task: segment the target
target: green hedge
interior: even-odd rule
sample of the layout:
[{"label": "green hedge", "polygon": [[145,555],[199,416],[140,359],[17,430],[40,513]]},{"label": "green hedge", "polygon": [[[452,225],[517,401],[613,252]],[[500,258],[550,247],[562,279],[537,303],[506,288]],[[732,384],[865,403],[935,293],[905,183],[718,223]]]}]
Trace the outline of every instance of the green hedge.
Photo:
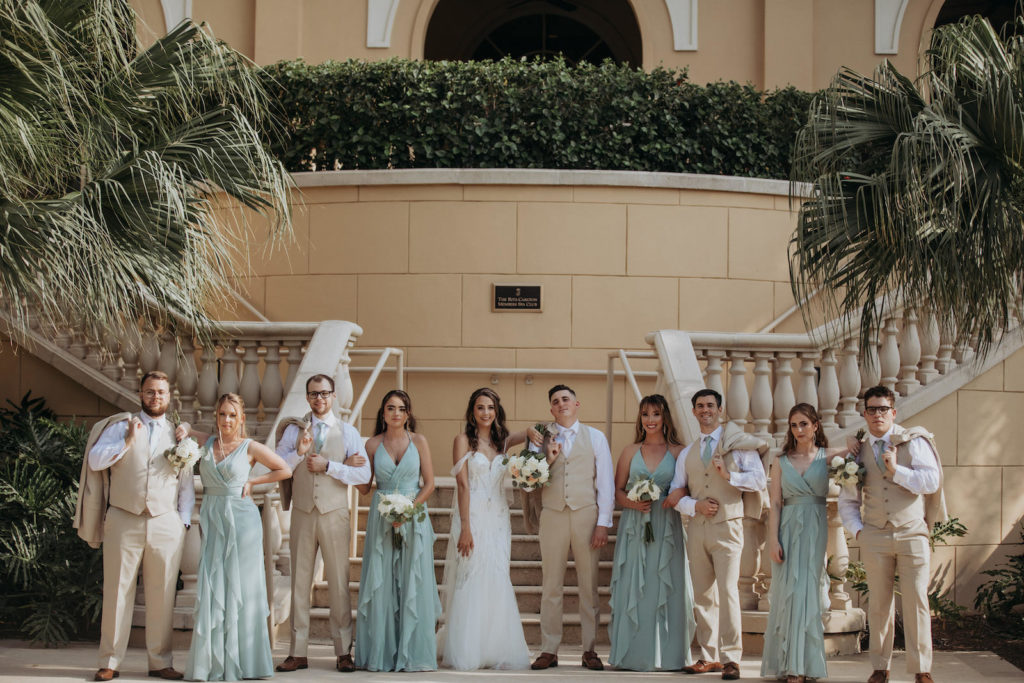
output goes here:
[{"label": "green hedge", "polygon": [[659,68],[649,72],[614,64],[568,66],[564,61],[434,62],[393,59],[376,62],[345,61],[310,65],[300,61],[281,62],[265,68],[269,89],[278,99],[289,139],[278,145],[276,152],[290,171],[403,168],[543,168],[663,171],[777,178],[788,178],[792,144],[797,130],[804,124],[812,94],[789,88],[768,93],[733,82],[697,86],[687,81],[685,72]]}]

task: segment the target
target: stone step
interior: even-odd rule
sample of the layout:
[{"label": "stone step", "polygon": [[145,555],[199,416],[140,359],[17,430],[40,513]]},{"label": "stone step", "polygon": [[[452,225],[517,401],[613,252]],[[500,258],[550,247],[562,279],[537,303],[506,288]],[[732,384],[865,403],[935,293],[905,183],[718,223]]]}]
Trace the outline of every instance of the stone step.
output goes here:
[{"label": "stone step", "polygon": [[[530,534],[513,534],[511,540],[511,560],[540,560],[540,546],[538,536]],[[447,545],[450,534],[446,533],[435,533],[434,555],[435,559],[443,559],[446,553]],[[608,544],[600,550],[599,560],[612,560],[614,556],[614,546],[615,536],[610,534]],[[357,554],[362,556],[365,540],[365,531],[359,530],[357,534]]]},{"label": "stone step", "polygon": [[[542,582],[542,568],[540,560],[511,560],[510,565],[510,572],[511,580],[514,586],[540,586]],[[610,586],[613,562],[609,560],[599,562],[598,586]],[[360,557],[350,558],[349,581],[358,582],[360,578],[362,561]],[[574,560],[568,560],[564,583],[568,586],[577,584]],[[435,559],[434,564],[436,579],[439,584],[443,581],[444,559]]]}]

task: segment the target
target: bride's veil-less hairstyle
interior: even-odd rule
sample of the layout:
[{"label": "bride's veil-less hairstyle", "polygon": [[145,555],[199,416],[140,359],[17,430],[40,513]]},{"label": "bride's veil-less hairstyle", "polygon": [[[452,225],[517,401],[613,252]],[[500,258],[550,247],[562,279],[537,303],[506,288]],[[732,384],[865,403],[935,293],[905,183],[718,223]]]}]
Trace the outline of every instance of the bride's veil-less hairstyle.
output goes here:
[{"label": "bride's veil-less hairstyle", "polygon": [[505,425],[506,415],[496,392],[489,388],[483,387],[474,391],[469,400],[465,416],[466,421],[465,432],[468,438],[470,450],[476,450],[479,440],[474,410],[477,401],[481,396],[489,398],[495,407],[495,418],[491,425],[489,432],[489,438],[496,450],[503,451],[504,443],[510,433]]},{"label": "bride's veil-less hairstyle", "polygon": [[662,433],[668,445],[682,445],[677,432],[667,400],[660,394],[653,394],[643,398],[639,404],[635,428],[635,443],[642,443],[646,437],[646,432],[644,428],[642,414],[645,408],[650,407],[660,411],[662,418]]},{"label": "bride's veil-less hairstyle", "polygon": [[[239,416],[240,426],[240,431],[239,433],[242,438],[247,438],[244,401],[240,395],[233,393],[225,393],[220,396],[215,404],[214,413],[215,416],[219,413],[221,406],[226,403],[230,403],[235,406]],[[219,426],[219,421],[215,418],[214,424],[219,439],[223,441]]]},{"label": "bride's veil-less hairstyle", "polygon": [[416,421],[412,411],[410,396],[405,391],[398,389],[393,389],[386,393],[381,402],[376,418],[374,436],[384,433],[387,427],[384,417],[385,409],[388,402],[392,397],[397,397],[403,402],[406,412],[407,421],[405,427],[410,432],[415,432],[416,425]]}]

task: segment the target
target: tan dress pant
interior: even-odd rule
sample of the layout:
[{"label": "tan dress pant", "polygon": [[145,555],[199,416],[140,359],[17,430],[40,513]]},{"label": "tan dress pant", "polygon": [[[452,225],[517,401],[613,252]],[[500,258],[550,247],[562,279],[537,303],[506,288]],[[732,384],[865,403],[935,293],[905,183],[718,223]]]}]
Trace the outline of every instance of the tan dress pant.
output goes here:
[{"label": "tan dress pant", "polygon": [[349,510],[343,507],[327,513],[320,513],[316,508],[307,513],[293,507],[291,514],[290,544],[292,580],[291,619],[292,629],[290,655],[301,657],[307,657],[312,585],[316,555],[319,548],[324,562],[324,576],[327,582],[330,611],[330,631],[336,656],[348,654],[352,643],[352,622],[349,589],[349,545],[350,541]]},{"label": "tan dress pant", "polygon": [[928,586],[930,575],[930,561],[929,530],[924,520],[918,520],[897,529],[888,523],[882,528],[866,525],[858,536],[861,546],[861,555],[867,575],[870,655],[873,670],[889,670],[893,648],[895,576],[898,572],[899,578],[906,646],[907,669],[909,673],[931,672],[932,659],[931,619],[928,599]]},{"label": "tan dress pant", "polygon": [[109,507],[104,524],[103,563],[103,593],[99,668],[119,669],[126,653],[133,616],[138,573],[141,565],[145,596],[145,635],[149,670],[157,670],[172,666],[172,626],[176,585],[185,535],[184,526],[176,510],[154,517],[133,514],[115,507]]},{"label": "tan dress pant", "polygon": [[[686,543],[695,600],[696,640],[701,652],[700,658],[710,662],[740,662],[742,657],[741,614],[738,585],[743,545],[743,519],[736,519],[713,523],[698,514],[688,522]],[[717,582],[717,596],[714,589]]]},{"label": "tan dress pant", "polygon": [[541,626],[542,640],[541,651],[557,654],[563,631],[563,590],[569,550],[571,549],[575,563],[579,596],[579,607],[583,650],[594,650],[599,612],[597,577],[600,551],[590,548],[590,542],[597,522],[598,510],[596,504],[576,510],[566,508],[560,511],[545,508],[541,511],[539,536],[542,560],[542,576]]}]

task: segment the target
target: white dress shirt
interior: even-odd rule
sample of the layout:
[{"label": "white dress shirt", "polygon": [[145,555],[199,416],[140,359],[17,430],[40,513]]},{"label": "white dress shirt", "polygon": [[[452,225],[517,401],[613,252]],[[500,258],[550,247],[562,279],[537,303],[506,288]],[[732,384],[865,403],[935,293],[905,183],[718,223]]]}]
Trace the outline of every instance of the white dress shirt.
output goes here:
[{"label": "white dress shirt", "polygon": [[[312,432],[316,433],[317,425],[325,423],[327,431],[337,424],[341,424],[346,450],[346,458],[356,455],[363,455],[364,463],[359,466],[351,466],[337,461],[328,461],[326,474],[345,484],[357,485],[370,483],[371,471],[363,440],[355,427],[342,421],[333,413],[329,412],[323,419],[312,415]],[[295,425],[289,425],[276,447],[276,452],[289,466],[294,471],[304,457],[297,453],[297,441],[300,429]],[[313,452],[312,446],[309,452]]]},{"label": "white dress shirt", "polygon": [[[896,464],[892,481],[916,495],[924,495],[933,493],[939,489],[939,472],[937,464],[937,455],[928,440],[923,438],[914,438],[909,443],[909,451],[911,458],[911,467]],[[860,487],[842,486],[837,505],[844,527],[855,537],[864,527],[861,514],[862,492]],[[892,429],[880,438],[869,435],[867,442],[863,443],[858,457],[867,467],[878,466],[875,462],[875,442],[883,441],[882,453],[889,447]]]},{"label": "white dress shirt", "polygon": [[[95,471],[99,471],[110,468],[127,453],[126,440],[131,422],[137,417],[147,428],[147,433],[153,433],[160,429],[169,429],[170,426],[164,416],[153,418],[144,412],[140,412],[130,420],[122,420],[106,427],[88,454],[89,468]],[[195,503],[194,476],[184,476],[179,478],[179,484],[177,506],[179,516],[186,527],[191,524],[192,511]],[[151,448],[151,457],[161,457],[162,453]],[[150,423],[154,423],[153,429],[149,429]]]},{"label": "white dress shirt", "polygon": [[588,429],[595,458],[595,485],[597,493],[598,518],[597,525],[607,527],[613,526],[614,496],[614,476],[610,448],[604,434],[597,429],[576,421],[571,427],[563,427],[557,423],[553,426],[558,433],[553,436],[562,446],[562,451],[560,457],[571,459],[571,451],[580,429]]},{"label": "white dress shirt", "polygon": [[[741,450],[737,449],[730,452],[739,471],[730,472],[729,484],[744,492],[754,492],[762,490],[766,487],[767,479],[759,454],[756,450]],[[676,461],[675,473],[668,492],[688,486],[685,464],[692,451],[692,457],[699,458],[704,447],[704,438],[709,435],[702,433],[700,438],[692,442],[682,451]],[[678,512],[691,517],[696,515],[695,507],[697,499],[688,495],[682,497],[675,507]],[[723,427],[719,426],[711,434],[711,448],[714,453],[722,436]]]}]

